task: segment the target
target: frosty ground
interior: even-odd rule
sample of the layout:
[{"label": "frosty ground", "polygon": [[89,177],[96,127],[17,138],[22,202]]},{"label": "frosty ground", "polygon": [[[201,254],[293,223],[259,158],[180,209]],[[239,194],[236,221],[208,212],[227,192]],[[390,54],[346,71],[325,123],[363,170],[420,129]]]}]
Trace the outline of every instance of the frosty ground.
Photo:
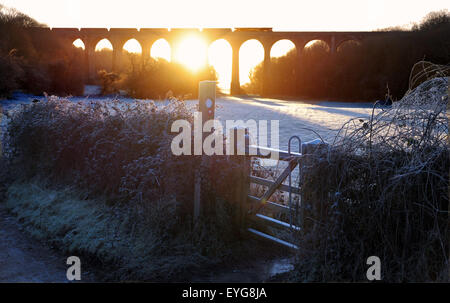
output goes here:
[{"label": "frosty ground", "polygon": [[[225,120],[241,120],[245,121],[252,119],[257,121],[262,120],[267,120],[269,124],[271,120],[279,120],[279,141],[280,148],[286,150],[289,138],[294,135],[299,136],[303,142],[309,141],[317,138],[317,132],[325,141],[332,142],[336,133],[342,125],[350,119],[356,117],[364,119],[369,118],[372,113],[373,103],[363,102],[308,101],[302,100],[286,100],[243,96],[237,97],[232,97],[227,96],[216,99],[216,118],[220,120],[225,126]],[[41,100],[45,98],[36,96],[17,93],[12,99],[6,100],[0,100],[0,105],[5,110],[9,110],[20,104],[24,104],[31,103],[34,99]],[[71,97],[67,99],[75,102],[80,101],[105,101],[116,98],[124,102],[131,102],[135,100],[133,99],[121,96],[113,97],[101,97],[94,95],[86,95],[82,97]],[[186,103],[193,111],[198,103],[198,100],[187,100]],[[167,99],[166,101],[158,101],[157,104],[163,105],[168,103]],[[144,102],[149,100],[140,100]],[[376,112],[381,109],[377,108]],[[270,123],[268,127],[270,131]]]},{"label": "frosty ground", "polygon": [[[369,118],[372,113],[372,103],[351,103],[327,101],[310,101],[274,99],[240,96],[242,97],[221,97],[217,99],[216,117],[223,123],[227,120],[241,120],[246,121],[250,119],[257,120],[279,120],[280,140],[280,148],[286,150],[289,138],[294,135],[299,136],[304,142],[316,139],[318,134],[326,141],[331,142],[342,124],[352,118],[359,117],[363,119]],[[2,223],[0,227],[0,243],[11,243],[6,246],[0,246],[0,255],[4,255],[3,261],[8,260],[9,267],[0,270],[0,281],[64,281],[64,270],[65,266],[63,258],[54,251],[37,244],[20,230],[20,227],[11,216],[2,211]],[[197,278],[201,281],[247,281],[246,277],[252,281],[269,279],[271,275],[289,270],[291,266],[288,259],[272,260],[258,269],[254,264],[245,269],[234,268],[229,272],[222,272]],[[12,110],[21,104],[28,104],[36,100],[41,100],[45,97],[34,96],[18,93],[12,99],[0,101],[3,111]],[[73,97],[67,98],[73,101],[106,101],[114,98],[118,98],[124,102],[131,102],[135,100],[124,97],[100,97],[95,95],[87,95],[82,97]],[[194,110],[197,100],[188,100],[184,102]],[[156,104],[166,104],[170,101],[161,101]],[[30,267],[30,263],[35,263],[38,265]],[[3,118],[2,125],[6,122]],[[149,100],[141,100],[145,102]]]}]

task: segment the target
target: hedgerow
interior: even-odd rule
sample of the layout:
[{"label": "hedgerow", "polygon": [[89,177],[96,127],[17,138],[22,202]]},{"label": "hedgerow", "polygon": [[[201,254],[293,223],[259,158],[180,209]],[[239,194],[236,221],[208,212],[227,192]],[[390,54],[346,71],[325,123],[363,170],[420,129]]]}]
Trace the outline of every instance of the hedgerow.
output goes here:
[{"label": "hedgerow", "polygon": [[449,281],[449,231],[448,227],[449,183],[448,117],[446,113],[448,101],[448,77],[442,77],[442,72],[447,73],[449,68],[421,62],[415,68],[421,72],[411,76],[411,88],[405,96],[391,107],[384,108],[369,119],[352,119],[344,125],[328,150],[310,155],[308,164],[304,169],[301,182],[305,227],[298,240],[300,249],[293,280],[306,281],[366,281],[367,257],[378,256],[381,261],[381,279],[386,282],[421,281]]},{"label": "hedgerow", "polygon": [[[236,208],[232,206],[233,189],[240,180],[234,177],[240,169],[233,160],[225,156],[210,157],[208,167],[202,166],[200,156],[173,156],[170,146],[171,141],[175,134],[170,131],[173,120],[183,119],[192,122],[192,112],[184,103],[174,99],[165,106],[149,101],[122,102],[115,100],[108,102],[85,101],[76,103],[56,97],[49,97],[43,101],[23,106],[9,113],[3,151],[13,185],[8,189],[7,199],[9,207],[22,218],[29,229],[62,249],[87,254],[100,262],[113,263],[116,267],[114,279],[169,280],[181,278],[173,275],[192,266],[223,260],[229,257],[239,237],[239,227],[232,223]],[[196,223],[192,221],[195,172],[200,169],[203,177],[202,190],[202,215]],[[30,190],[29,184],[36,184]]]}]

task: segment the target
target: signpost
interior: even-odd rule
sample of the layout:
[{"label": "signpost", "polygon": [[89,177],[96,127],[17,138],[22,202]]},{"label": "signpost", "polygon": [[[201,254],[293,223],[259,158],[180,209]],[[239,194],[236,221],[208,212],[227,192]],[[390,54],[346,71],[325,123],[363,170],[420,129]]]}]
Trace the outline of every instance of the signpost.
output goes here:
[{"label": "signpost", "polygon": [[[215,115],[216,88],[216,81],[200,81],[199,84],[199,91],[198,95],[199,101],[199,110],[201,114],[202,120],[201,126],[202,130],[202,147],[205,137],[209,134],[203,133],[203,126],[206,121],[214,119]],[[194,221],[197,221],[201,211],[201,169],[205,164],[204,159],[202,154],[202,157],[200,166],[202,166],[196,170],[195,175],[194,205]],[[202,149],[202,153],[203,155],[203,147]]]},{"label": "signpost", "polygon": [[202,121],[203,123],[210,120],[214,119],[215,110],[216,88],[216,81],[200,81],[199,84],[199,110],[202,114]]}]

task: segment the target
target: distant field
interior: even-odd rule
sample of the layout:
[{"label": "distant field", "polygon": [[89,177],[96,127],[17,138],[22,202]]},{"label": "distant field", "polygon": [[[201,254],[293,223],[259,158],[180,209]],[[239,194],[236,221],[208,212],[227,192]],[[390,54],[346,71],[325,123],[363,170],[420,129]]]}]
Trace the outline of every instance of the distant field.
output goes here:
[{"label": "distant field", "polygon": [[[327,141],[332,141],[337,130],[347,121],[352,118],[359,117],[365,119],[371,116],[372,108],[372,104],[363,102],[357,103],[351,103],[328,101],[320,101],[312,103],[308,101],[302,101],[248,97],[222,97],[217,100],[216,116],[223,124],[228,119],[246,121],[250,119],[259,120],[268,120],[268,129],[270,132],[270,120],[279,120],[280,140],[279,144],[281,149],[287,149],[287,144],[290,137],[297,134],[304,142],[318,138],[311,130],[315,131]],[[30,103],[34,99],[42,99],[45,97],[39,97],[23,94],[15,94],[15,100],[0,100],[0,104],[5,109],[11,109],[20,104]],[[87,96],[83,97],[71,97],[70,100],[77,101],[84,101],[107,100],[112,97],[96,97]],[[198,103],[197,99],[184,101],[193,107]],[[134,99],[121,96],[118,98],[124,102],[134,101]],[[85,91],[93,94],[97,91],[89,86]],[[166,104],[168,101],[161,101],[161,104]]]}]

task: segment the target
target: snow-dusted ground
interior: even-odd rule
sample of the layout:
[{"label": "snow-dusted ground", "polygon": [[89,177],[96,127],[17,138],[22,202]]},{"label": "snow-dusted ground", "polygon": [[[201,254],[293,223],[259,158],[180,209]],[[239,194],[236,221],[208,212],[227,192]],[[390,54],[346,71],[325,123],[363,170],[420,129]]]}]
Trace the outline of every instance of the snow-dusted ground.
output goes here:
[{"label": "snow-dusted ground", "polygon": [[[320,134],[326,141],[331,142],[337,130],[347,121],[352,118],[359,117],[366,119],[372,114],[372,103],[348,103],[327,101],[315,102],[298,101],[249,97],[221,97],[216,100],[216,117],[225,125],[225,120],[241,120],[245,121],[252,119],[257,121],[262,120],[279,120],[279,126],[280,148],[286,150],[288,141],[291,136],[297,135],[305,142],[318,138],[312,130]],[[259,279],[275,273],[282,272],[287,269],[274,269],[278,266],[290,267],[290,261],[282,260],[271,261],[261,269],[251,267],[248,271],[237,272],[220,274],[205,279],[213,281],[235,281],[243,281],[244,277],[255,276]],[[4,111],[11,110],[22,104],[30,104],[34,98],[41,100],[45,98],[20,93],[16,93],[13,99],[7,100],[0,100],[0,106]],[[28,273],[25,279],[20,273],[21,268],[14,268],[8,272],[0,272],[0,281],[3,275],[7,281],[18,280],[41,280],[45,281],[49,277],[40,275],[32,276]],[[75,102],[82,101],[106,101],[112,98],[97,96],[98,90],[94,87],[86,87],[87,96],[67,98]],[[65,278],[60,276],[61,270],[55,265],[57,274],[51,276],[51,281]],[[186,103],[193,108],[197,105],[198,100],[187,100]],[[133,98],[117,97],[124,102],[134,102]],[[5,119],[1,119],[0,126],[5,127]],[[293,174],[293,179],[297,178],[298,174],[297,169]],[[169,101],[156,102],[164,106]],[[269,161],[265,165],[275,165]],[[34,272],[38,273],[42,270],[38,268]],[[54,261],[49,265],[60,264]],[[20,246],[14,243],[13,247]],[[270,123],[267,127],[270,131]],[[40,259],[46,259],[40,255]],[[52,266],[47,265],[52,270]],[[13,233],[9,232],[4,235]]]},{"label": "snow-dusted ground", "polygon": [[279,120],[279,125],[280,149],[287,149],[288,140],[291,136],[296,135],[300,137],[303,142],[309,141],[317,138],[317,136],[312,130],[316,132],[326,141],[332,141],[337,130],[348,120],[355,117],[367,118],[371,116],[372,108],[372,103],[349,103],[325,101],[313,103],[309,103],[302,101],[298,101],[261,98],[249,98],[227,97],[217,101],[216,117],[222,121],[229,119],[237,120],[241,119],[245,121],[249,119],[260,120],[268,120],[268,128],[270,131],[269,120]]},{"label": "snow-dusted ground", "polygon": [[[365,119],[369,118],[372,112],[372,103],[351,103],[327,101],[311,102],[298,100],[298,101],[250,97],[222,97],[216,100],[216,116],[222,123],[225,128],[225,120],[241,120],[245,121],[252,119],[257,121],[262,120],[268,120],[268,129],[270,132],[270,120],[279,120],[279,144],[280,148],[286,150],[289,138],[294,135],[299,136],[303,142],[309,141],[317,138],[317,136],[312,130],[318,133],[328,142],[332,142],[337,130],[347,121],[352,118],[359,117]],[[9,110],[20,104],[25,104],[29,103],[34,99],[44,99],[40,97],[18,93],[10,100],[0,100],[0,105],[5,110]],[[110,99],[112,97],[99,97],[93,94],[97,93],[96,87],[87,87],[85,91],[93,95],[87,95],[83,97],[71,97],[70,100],[77,101],[98,100],[102,101]],[[199,102],[196,100],[187,100],[186,103],[193,108]],[[131,102],[135,99],[119,96],[118,98],[125,102]],[[167,104],[168,101],[161,101],[156,104]]]}]

